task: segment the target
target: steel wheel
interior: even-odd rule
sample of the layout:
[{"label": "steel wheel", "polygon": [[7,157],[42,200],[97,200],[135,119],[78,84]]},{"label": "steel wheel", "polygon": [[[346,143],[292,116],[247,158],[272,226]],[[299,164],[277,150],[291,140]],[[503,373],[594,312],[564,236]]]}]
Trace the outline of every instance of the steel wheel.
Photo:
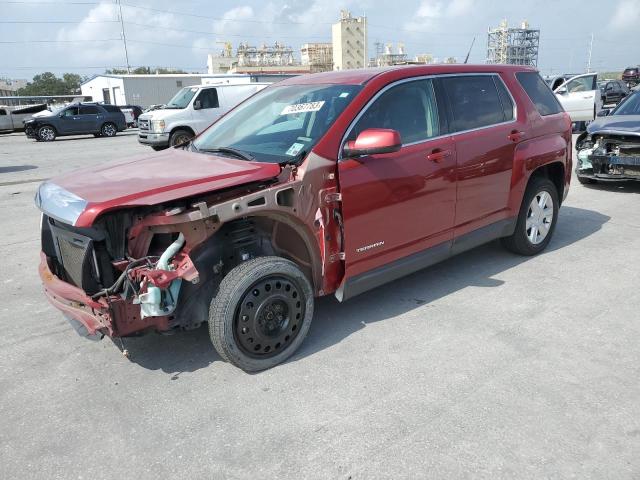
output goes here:
[{"label": "steel wheel", "polygon": [[102,126],[101,132],[102,136],[108,137],[112,137],[116,135],[117,131],[117,130],[114,124],[110,123],[107,123]]},{"label": "steel wheel", "polygon": [[38,137],[43,141],[51,141],[55,140],[56,136],[56,133],[54,128],[49,126],[42,126],[38,131]]},{"label": "steel wheel", "polygon": [[525,227],[528,240],[534,245],[542,243],[547,236],[553,222],[554,214],[554,204],[550,194],[546,191],[539,191],[533,198],[528,209]]},{"label": "steel wheel", "polygon": [[174,147],[175,146],[180,145],[189,141],[193,136],[188,132],[184,130],[177,130],[171,135],[170,140],[170,146]]},{"label": "steel wheel", "polygon": [[234,334],[240,348],[246,355],[267,358],[275,355],[288,347],[299,333],[304,314],[305,300],[301,295],[301,291],[293,279],[283,276],[269,276],[254,284],[243,296],[236,315],[234,329]]}]

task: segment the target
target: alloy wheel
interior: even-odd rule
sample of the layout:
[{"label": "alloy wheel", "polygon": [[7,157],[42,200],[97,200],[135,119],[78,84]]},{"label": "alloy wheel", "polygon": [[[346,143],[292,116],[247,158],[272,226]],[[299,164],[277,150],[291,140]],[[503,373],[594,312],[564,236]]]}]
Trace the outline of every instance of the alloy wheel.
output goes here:
[{"label": "alloy wheel", "polygon": [[110,124],[105,124],[102,128],[102,135],[107,137],[111,137],[116,135],[116,129],[114,125]]},{"label": "alloy wheel", "polygon": [[39,136],[41,140],[46,141],[53,141],[55,138],[55,132],[52,127],[48,127],[44,126],[46,127],[41,127],[39,131]]}]

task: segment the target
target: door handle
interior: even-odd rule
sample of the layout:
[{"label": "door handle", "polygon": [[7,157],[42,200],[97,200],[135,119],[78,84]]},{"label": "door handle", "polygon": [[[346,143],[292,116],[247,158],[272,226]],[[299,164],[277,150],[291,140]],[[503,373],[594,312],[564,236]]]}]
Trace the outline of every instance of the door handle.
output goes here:
[{"label": "door handle", "polygon": [[444,150],[436,149],[431,152],[431,153],[427,155],[427,160],[433,161],[434,162],[438,162],[449,156],[452,153],[448,150]]},{"label": "door handle", "polygon": [[514,130],[506,137],[511,141],[516,142],[520,140],[525,134],[525,132],[521,131]]}]

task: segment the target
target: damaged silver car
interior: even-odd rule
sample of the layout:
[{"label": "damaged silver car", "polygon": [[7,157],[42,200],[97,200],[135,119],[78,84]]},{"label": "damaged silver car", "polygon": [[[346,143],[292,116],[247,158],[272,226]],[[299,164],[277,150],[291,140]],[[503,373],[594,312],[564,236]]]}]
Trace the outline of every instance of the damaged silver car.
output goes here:
[{"label": "damaged silver car", "polygon": [[588,125],[587,130],[579,136],[576,142],[577,157],[576,168],[577,177],[581,184],[594,183],[598,181],[633,180],[640,181],[640,90],[629,96],[612,110],[604,109],[600,112],[597,119]]}]

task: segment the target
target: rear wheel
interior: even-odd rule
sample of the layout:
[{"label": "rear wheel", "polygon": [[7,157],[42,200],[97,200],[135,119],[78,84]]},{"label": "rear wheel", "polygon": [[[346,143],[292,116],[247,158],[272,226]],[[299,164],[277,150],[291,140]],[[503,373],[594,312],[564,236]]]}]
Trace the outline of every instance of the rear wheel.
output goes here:
[{"label": "rear wheel", "polygon": [[38,133],[37,135],[39,140],[44,141],[54,141],[57,135],[57,132],[52,126],[46,125],[41,127],[38,129]]},{"label": "rear wheel", "polygon": [[117,131],[117,127],[112,123],[106,123],[102,125],[101,130],[100,132],[101,136],[108,137],[112,137],[116,135]]},{"label": "rear wheel", "polygon": [[193,134],[186,130],[182,129],[178,129],[171,134],[170,139],[170,146],[173,147],[187,142],[193,138]]},{"label": "rear wheel", "polygon": [[513,235],[502,239],[502,243],[506,248],[515,253],[528,256],[534,255],[544,250],[550,241],[554,231],[557,219],[559,204],[558,193],[554,183],[550,180],[541,176],[534,176],[530,182],[525,193]]},{"label": "rear wheel", "polygon": [[230,271],[221,282],[219,289],[210,306],[209,329],[213,345],[223,359],[248,372],[260,371],[281,363],[294,353],[307,335],[312,319],[314,302],[311,284],[302,271],[291,261],[279,257],[268,256],[253,259],[239,265]]}]

